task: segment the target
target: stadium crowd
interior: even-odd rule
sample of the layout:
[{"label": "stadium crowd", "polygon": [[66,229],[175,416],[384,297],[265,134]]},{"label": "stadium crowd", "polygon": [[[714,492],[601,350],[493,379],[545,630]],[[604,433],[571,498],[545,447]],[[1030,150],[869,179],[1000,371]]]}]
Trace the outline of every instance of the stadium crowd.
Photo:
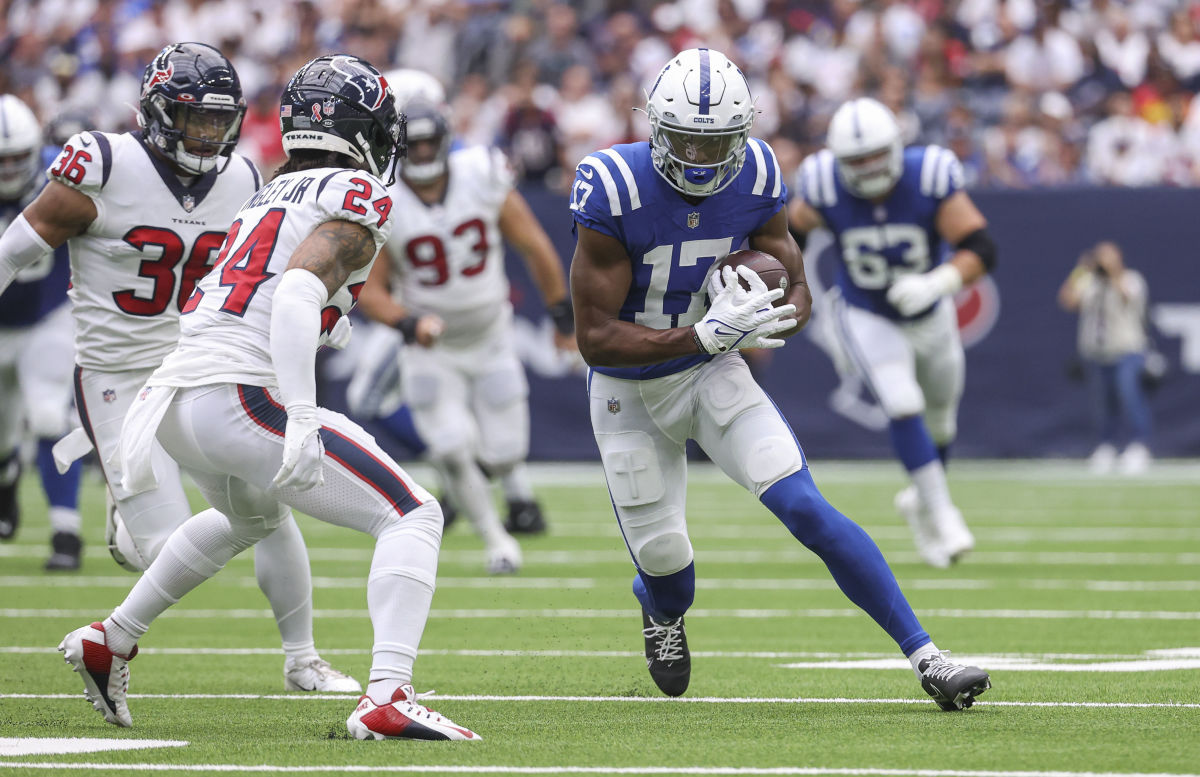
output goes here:
[{"label": "stadium crowd", "polygon": [[754,133],[771,141],[786,171],[821,145],[830,114],[852,94],[873,94],[898,113],[908,142],[944,144],[960,156],[970,186],[1025,187],[1067,185],[1200,185],[1200,62],[1200,4],[1169,0],[687,0],[663,3],[593,0],[147,0],[10,0],[0,3],[0,92],[16,93],[68,135],[82,124],[106,130],[132,129],[142,68],[166,41],[195,40],[218,46],[235,63],[250,103],[240,150],[269,168],[281,159],[276,102],[287,75],[309,58],[331,50],[353,51],[382,68],[409,67],[428,71],[449,87],[457,131],[467,142],[496,143],[507,150],[524,177],[562,189],[585,151],[648,136],[646,118],[635,110],[659,65],[676,51],[704,44],[728,52],[749,76],[760,111]]}]

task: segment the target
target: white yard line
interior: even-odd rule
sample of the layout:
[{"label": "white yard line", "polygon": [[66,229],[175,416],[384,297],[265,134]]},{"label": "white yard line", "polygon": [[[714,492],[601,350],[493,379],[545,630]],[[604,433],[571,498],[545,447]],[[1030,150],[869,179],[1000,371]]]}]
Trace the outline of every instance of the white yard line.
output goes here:
[{"label": "white yard line", "polygon": [[[1200,611],[1075,610],[926,608],[916,610],[917,616],[983,619],[1054,620],[1125,620],[1200,621]],[[464,619],[506,619],[529,618],[570,619],[633,619],[641,613],[633,609],[592,609],[556,608],[445,609],[433,608],[429,614],[429,618]],[[857,608],[757,609],[727,609],[695,608],[689,611],[689,617],[749,619],[800,618],[846,618],[867,617]],[[273,617],[270,609],[193,609],[179,608],[167,610],[161,617],[196,619],[241,619]],[[2,608],[0,618],[58,619],[63,618],[90,618],[97,615],[96,609],[28,609]],[[313,611],[313,618],[368,618],[366,609],[318,609]]]},{"label": "white yard line", "polygon": [[868,768],[657,766],[640,765],[628,767],[606,766],[586,766],[422,765],[418,764],[390,765],[315,765],[219,764],[124,764],[0,761],[0,768],[125,771],[179,772],[324,773],[418,773],[544,775],[567,774],[609,775],[728,775],[734,777],[768,775],[799,777],[819,777],[826,774],[832,777],[1200,777],[1189,773],[1151,773],[996,770],[927,770]]},{"label": "white yard line", "polygon": [[[928,697],[894,698],[807,697],[645,697],[565,695],[561,696],[535,695],[439,694],[435,698],[439,701],[496,702],[502,703],[533,702],[627,703],[676,704],[684,703],[707,704],[865,704],[926,705],[932,703]],[[1067,701],[989,701],[981,699],[974,704],[980,707],[1092,708],[1113,709],[1200,709],[1200,703],[1174,702],[1089,702]],[[356,694],[142,694],[130,693],[128,699],[185,700],[256,700],[312,702],[335,701],[355,701],[360,697]],[[0,694],[0,699],[29,700],[77,700],[81,698],[80,693],[66,694]]]}]

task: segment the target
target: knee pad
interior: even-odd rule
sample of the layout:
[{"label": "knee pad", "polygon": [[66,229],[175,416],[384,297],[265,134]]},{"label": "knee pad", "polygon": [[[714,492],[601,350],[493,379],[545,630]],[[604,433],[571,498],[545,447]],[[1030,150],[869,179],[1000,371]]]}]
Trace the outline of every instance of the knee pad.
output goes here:
[{"label": "knee pad", "polygon": [[685,568],[693,561],[693,549],[687,536],[680,532],[673,531],[649,538],[638,547],[631,548],[639,568],[652,576],[663,576],[672,574]]},{"label": "knee pad", "polygon": [[758,495],[783,478],[803,468],[805,464],[802,452],[794,439],[776,436],[759,439],[747,453],[744,462],[744,470],[753,487],[753,492]]},{"label": "knee pad", "polygon": [[924,395],[913,374],[911,367],[904,365],[886,365],[872,372],[872,388],[888,418],[893,419],[919,415],[925,411]]},{"label": "knee pad", "polygon": [[106,510],[105,541],[111,556],[117,564],[127,571],[138,573],[146,571],[150,564],[150,559],[144,556],[125,526],[112,497],[106,489]]},{"label": "knee pad", "polygon": [[957,429],[956,410],[945,407],[928,407],[925,412],[924,419],[931,437],[936,445],[941,446],[951,443],[956,437]]},{"label": "knee pad", "polygon": [[478,384],[478,395],[484,403],[493,408],[501,408],[517,401],[524,400],[529,393],[527,380],[523,370],[517,363],[502,369],[496,370],[482,377]]},{"label": "knee pad", "polygon": [[31,404],[28,410],[28,416],[27,420],[30,431],[37,438],[56,440],[66,434],[70,427],[70,415],[67,407],[55,402],[38,401]]},{"label": "knee pad", "polygon": [[661,467],[651,438],[647,433],[638,431],[603,433],[596,435],[601,448],[603,465],[611,497],[618,507],[631,507],[654,503],[665,495],[665,486]]}]

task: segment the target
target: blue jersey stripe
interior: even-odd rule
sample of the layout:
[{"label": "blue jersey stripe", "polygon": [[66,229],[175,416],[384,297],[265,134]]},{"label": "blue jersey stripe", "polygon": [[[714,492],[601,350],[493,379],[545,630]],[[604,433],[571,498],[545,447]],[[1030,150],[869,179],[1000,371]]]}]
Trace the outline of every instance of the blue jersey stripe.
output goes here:
[{"label": "blue jersey stripe", "polygon": [[110,144],[107,138],[103,133],[97,132],[91,132],[90,134],[96,142],[102,158],[102,179],[101,188],[106,184],[110,176],[112,165],[112,153]]},{"label": "blue jersey stripe", "polygon": [[711,96],[711,71],[709,50],[706,48],[699,48],[700,62],[700,92],[699,97],[700,101],[699,110],[700,114],[705,115],[709,113]]}]

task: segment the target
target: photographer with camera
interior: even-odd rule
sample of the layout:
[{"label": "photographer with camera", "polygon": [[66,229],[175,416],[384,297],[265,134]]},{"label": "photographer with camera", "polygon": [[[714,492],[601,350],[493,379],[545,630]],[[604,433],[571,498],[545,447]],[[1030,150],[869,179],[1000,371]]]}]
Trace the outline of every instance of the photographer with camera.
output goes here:
[{"label": "photographer with camera", "polygon": [[[1058,303],[1067,311],[1079,313],[1078,349],[1091,399],[1093,417],[1098,437],[1098,445],[1088,462],[1096,473],[1107,473],[1116,466],[1124,474],[1138,474],[1147,470],[1152,458],[1147,444],[1151,428],[1150,410],[1142,381],[1149,345],[1146,328],[1147,284],[1140,273],[1125,266],[1121,248],[1111,241],[1102,241],[1084,253],[1059,290]],[[1118,458],[1116,445],[1119,420],[1123,415],[1129,434],[1129,442]]]}]

